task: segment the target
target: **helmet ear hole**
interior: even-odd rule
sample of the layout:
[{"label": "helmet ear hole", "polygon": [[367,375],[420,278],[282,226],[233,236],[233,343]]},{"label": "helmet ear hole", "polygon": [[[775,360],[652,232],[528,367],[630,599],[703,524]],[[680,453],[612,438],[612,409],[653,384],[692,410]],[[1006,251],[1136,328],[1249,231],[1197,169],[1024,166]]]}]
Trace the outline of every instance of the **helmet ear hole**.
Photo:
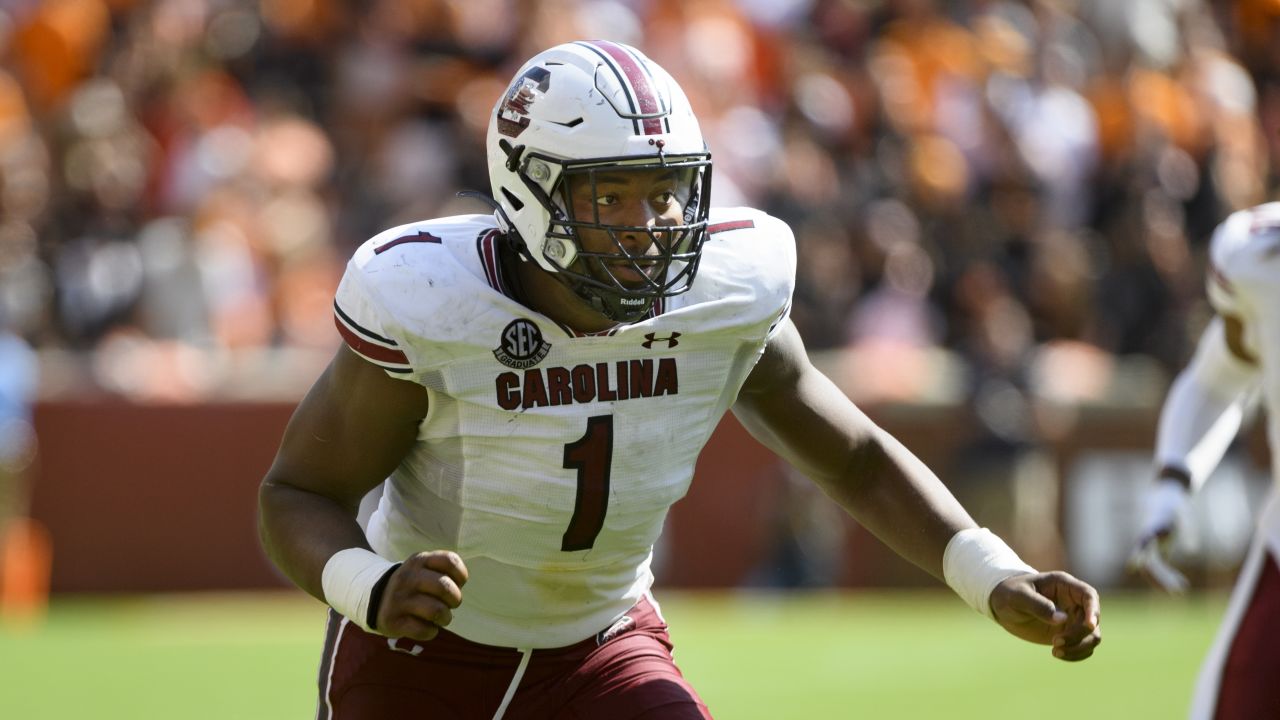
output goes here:
[{"label": "helmet ear hole", "polygon": [[503,185],[500,189],[503,196],[511,205],[515,211],[519,212],[524,206],[524,202],[507,188]]}]

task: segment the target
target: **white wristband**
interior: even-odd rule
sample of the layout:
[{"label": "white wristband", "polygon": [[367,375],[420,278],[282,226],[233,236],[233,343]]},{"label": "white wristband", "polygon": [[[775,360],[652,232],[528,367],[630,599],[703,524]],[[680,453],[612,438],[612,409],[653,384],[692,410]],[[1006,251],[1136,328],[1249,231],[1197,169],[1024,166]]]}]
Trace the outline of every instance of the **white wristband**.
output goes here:
[{"label": "white wristband", "polygon": [[969,528],[956,533],[948,543],[943,555],[943,570],[946,583],[974,609],[990,618],[994,619],[990,604],[990,594],[1000,582],[1010,577],[1037,571],[1025,563],[997,536],[985,528]]},{"label": "white wristband", "polygon": [[1186,487],[1177,480],[1161,479],[1149,488],[1144,499],[1144,518],[1139,539],[1144,542],[1161,532],[1170,531],[1176,523],[1182,510],[1188,503],[1189,493]]},{"label": "white wristband", "polygon": [[368,612],[373,589],[386,572],[396,564],[368,550],[361,548],[348,548],[334,554],[327,562],[322,573],[322,586],[325,598],[330,606],[366,631],[377,632],[369,627]]}]

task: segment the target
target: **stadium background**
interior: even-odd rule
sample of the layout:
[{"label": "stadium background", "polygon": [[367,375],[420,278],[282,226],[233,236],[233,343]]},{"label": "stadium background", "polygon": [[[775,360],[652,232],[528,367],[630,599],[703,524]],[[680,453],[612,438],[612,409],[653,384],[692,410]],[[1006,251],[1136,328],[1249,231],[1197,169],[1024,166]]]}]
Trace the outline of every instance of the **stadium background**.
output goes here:
[{"label": "stadium background", "polygon": [[[44,620],[0,630],[0,667],[13,670],[36,647],[52,645],[47,667],[64,667],[58,637],[78,648],[81,628],[111,644],[120,598],[140,593],[282,589],[255,544],[252,496],[292,406],[338,345],[329,307],[347,255],[373,231],[413,219],[482,209],[454,191],[487,188],[482,138],[492,104],[523,57],[567,39],[604,36],[638,45],[680,79],[697,110],[716,162],[716,202],[758,206],[792,223],[802,260],[793,316],[812,352],[844,389],[934,466],[979,520],[1004,534],[1032,563],[1065,567],[1097,585],[1153,637],[1181,637],[1176,653],[1145,642],[1109,667],[1132,669],[1138,657],[1176,663],[1184,694],[1248,536],[1251,504],[1265,486],[1265,450],[1256,431],[1239,446],[1197,504],[1180,551],[1201,594],[1186,607],[1143,595],[1123,572],[1160,399],[1208,316],[1201,286],[1208,233],[1229,211],[1274,197],[1280,165],[1280,3],[1275,0],[936,0],[665,0],[524,2],[517,0],[4,0],[0,11],[0,326],[35,350],[40,363],[33,422],[39,450],[9,455],[22,489],[0,494],[0,515],[31,515],[50,531],[53,603]],[[658,563],[660,588],[731,592],[690,625],[734,616],[739,589],[845,588],[853,599],[928,584],[745,438],[730,419],[715,437],[688,498],[675,507]],[[230,623],[227,606],[273,618],[278,599],[250,611],[242,599],[138,599],[174,638],[186,631],[165,609],[192,602]],[[0,707],[49,707],[33,684],[0,689]],[[868,608],[856,603],[813,613],[835,627]],[[954,717],[967,705],[950,687],[935,687]],[[1015,685],[1039,676],[1023,662],[1008,666]],[[310,668],[310,634],[301,634],[299,657]],[[775,620],[795,601],[775,594]],[[995,657],[1028,657],[998,643]],[[8,422],[8,445],[28,435]],[[245,639],[242,659],[262,650]],[[920,618],[947,610],[922,604]],[[279,691],[306,700],[307,687]]]}]

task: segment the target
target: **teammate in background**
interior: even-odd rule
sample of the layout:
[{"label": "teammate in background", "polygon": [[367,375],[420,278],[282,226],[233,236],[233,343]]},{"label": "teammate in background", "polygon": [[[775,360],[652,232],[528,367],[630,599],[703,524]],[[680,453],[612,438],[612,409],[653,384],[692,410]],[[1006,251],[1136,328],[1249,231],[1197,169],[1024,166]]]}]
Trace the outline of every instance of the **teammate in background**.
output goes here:
[{"label": "teammate in background", "polygon": [[30,491],[28,474],[36,453],[36,441],[32,418],[32,409],[38,382],[38,364],[36,353],[24,339],[7,327],[4,305],[0,302],[0,624],[11,625],[28,624],[42,617],[47,603],[51,556],[51,548],[47,528],[28,516]]},{"label": "teammate in background", "polygon": [[[700,449],[730,407],[757,438],[802,470],[857,519],[903,556],[950,584],[966,601],[1018,637],[1049,646],[1065,661],[1087,658],[1101,640],[1095,590],[1063,572],[1037,573],[994,535],[978,527],[938,479],[902,446],[869,421],[810,361],[788,314],[795,273],[794,237],[785,223],[750,208],[709,209],[712,163],[688,100],[669,74],[631,47],[603,41],[567,43],[538,54],[522,67],[491,115],[487,149],[495,212],[417,222],[378,234],[356,252],[338,289],[334,312],[344,346],[293,416],[260,494],[261,539],[274,562],[303,589],[332,606],[320,681],[320,716],[341,719],[429,715],[442,718],[707,718],[708,710],[674,665],[666,627],[650,591],[652,549],[670,505],[686,493]],[[365,534],[354,519],[361,496],[385,479],[385,489]]]},{"label": "teammate in background", "polygon": [[9,330],[5,321],[4,308],[0,304],[0,538],[11,519],[26,515],[26,489],[23,483],[23,473],[32,460],[35,444],[31,408],[34,399],[38,377],[38,365],[35,352],[24,339]]},{"label": "teammate in background", "polygon": [[[1129,564],[1156,584],[1174,593],[1187,588],[1186,579],[1169,563],[1167,555],[1180,512],[1219,461],[1239,429],[1247,407],[1260,395],[1269,415],[1268,434],[1274,478],[1280,479],[1280,203],[1270,203],[1232,214],[1216,230],[1211,243],[1208,295],[1218,315],[1205,330],[1192,361],[1176,378],[1162,407],[1155,456],[1157,478],[1147,497],[1143,530]],[[1258,528],[1235,587],[1221,629],[1201,669],[1190,712],[1191,718],[1224,720],[1280,717],[1280,694],[1275,687],[1280,668],[1280,580],[1280,500],[1273,484],[1259,515]]]}]

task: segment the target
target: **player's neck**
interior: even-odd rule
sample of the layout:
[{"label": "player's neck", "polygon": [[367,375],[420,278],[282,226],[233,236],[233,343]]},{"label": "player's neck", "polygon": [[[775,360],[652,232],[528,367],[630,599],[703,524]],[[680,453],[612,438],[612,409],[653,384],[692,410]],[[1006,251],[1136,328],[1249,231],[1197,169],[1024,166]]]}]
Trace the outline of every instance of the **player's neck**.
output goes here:
[{"label": "player's neck", "polygon": [[592,309],[566,285],[531,261],[511,253],[504,258],[504,267],[512,274],[518,298],[521,303],[561,324],[580,332],[595,333],[611,329],[619,323]]}]

